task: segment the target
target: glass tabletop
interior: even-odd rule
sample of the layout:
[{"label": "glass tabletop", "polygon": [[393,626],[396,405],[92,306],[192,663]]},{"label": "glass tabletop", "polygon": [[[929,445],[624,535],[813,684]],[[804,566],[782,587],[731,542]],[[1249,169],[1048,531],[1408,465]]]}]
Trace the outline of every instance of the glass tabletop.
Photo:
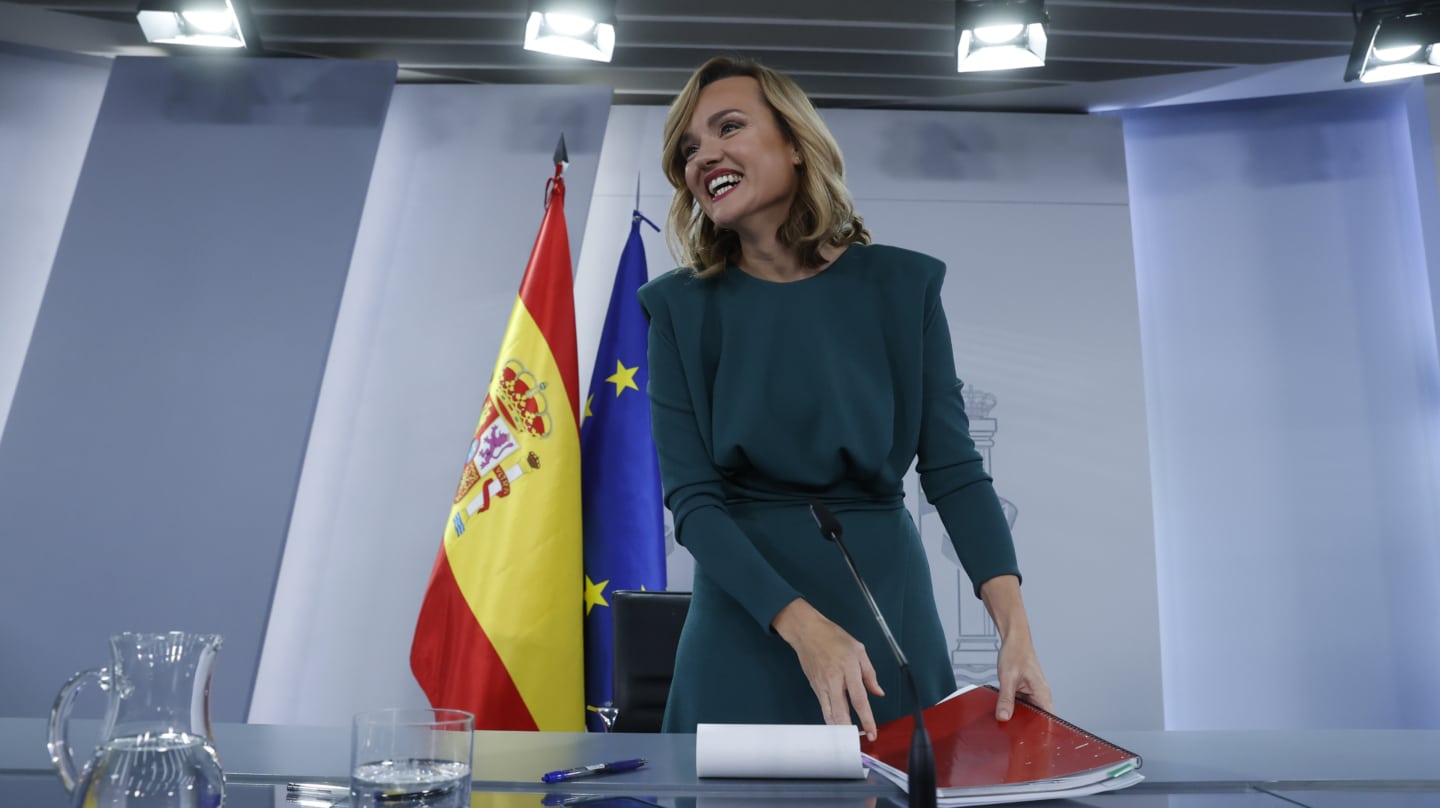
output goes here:
[{"label": "glass tabletop", "polygon": [[[1165,793],[1148,789],[1135,789],[1083,798],[1026,803],[1041,808],[1285,808],[1296,805],[1320,808],[1363,805],[1372,808],[1419,808],[1440,805],[1440,790],[1403,787],[1380,790],[1279,790],[1272,792],[1259,788],[1205,792]],[[806,808],[904,808],[904,802],[885,798],[822,799],[756,795],[676,796],[633,795],[629,796],[514,792],[504,793],[475,791],[469,808],[539,808],[558,806],[581,808]],[[322,791],[296,793],[282,784],[227,781],[225,808],[342,808],[345,804],[343,786],[327,794]],[[40,808],[74,808],[57,777],[49,773],[0,774],[0,804]]]},{"label": "glass tabletop", "polygon": [[1274,793],[1309,808],[1352,808],[1359,805],[1368,808],[1433,808],[1440,805],[1440,790],[1428,788],[1414,788],[1398,787],[1383,791],[1323,790],[1275,790]]}]

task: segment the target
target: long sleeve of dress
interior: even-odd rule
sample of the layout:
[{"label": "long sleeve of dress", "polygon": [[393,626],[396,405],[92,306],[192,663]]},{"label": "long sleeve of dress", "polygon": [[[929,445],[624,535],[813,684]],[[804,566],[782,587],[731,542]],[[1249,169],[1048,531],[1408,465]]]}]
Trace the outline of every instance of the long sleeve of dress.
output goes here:
[{"label": "long sleeve of dress", "polygon": [[990,578],[1006,574],[1020,575],[1012,538],[990,475],[969,433],[969,422],[963,406],[962,382],[956,377],[950,331],[939,293],[944,272],[942,265],[927,286],[923,346],[923,397],[917,468],[926,497],[937,509],[954,548],[978,596],[980,586]]},{"label": "long sleeve of dress", "polygon": [[763,629],[768,630],[776,613],[800,594],[768,562],[730,516],[726,508],[720,473],[712,462],[698,423],[693,398],[704,386],[688,376],[675,342],[675,331],[666,301],[650,289],[642,289],[640,299],[650,323],[648,332],[649,390],[653,429],[667,508],[673,513],[676,539],[695,557],[699,570],[739,603]]}]

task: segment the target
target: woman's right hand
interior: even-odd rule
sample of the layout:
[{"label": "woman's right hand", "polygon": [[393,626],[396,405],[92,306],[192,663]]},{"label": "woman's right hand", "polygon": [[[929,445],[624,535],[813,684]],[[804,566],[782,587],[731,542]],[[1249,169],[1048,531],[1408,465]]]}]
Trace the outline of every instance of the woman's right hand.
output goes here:
[{"label": "woman's right hand", "polygon": [[827,618],[803,599],[795,599],[783,608],[770,623],[776,632],[791,645],[818,700],[827,724],[851,724],[851,707],[859,719],[861,728],[872,741],[876,736],[875,723],[866,691],[877,696],[884,696],[863,644]]}]

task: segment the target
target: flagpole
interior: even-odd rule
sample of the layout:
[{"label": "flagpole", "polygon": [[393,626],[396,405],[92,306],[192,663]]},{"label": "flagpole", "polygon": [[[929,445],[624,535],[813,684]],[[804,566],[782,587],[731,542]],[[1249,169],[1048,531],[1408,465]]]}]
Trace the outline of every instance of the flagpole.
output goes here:
[{"label": "flagpole", "polygon": [[553,156],[553,161],[556,165],[556,177],[562,176],[569,162],[564,136],[562,131]]},{"label": "flagpole", "polygon": [[660,232],[660,227],[646,217],[640,210],[641,204],[641,175],[637,170],[636,187],[636,194],[635,205],[632,214],[632,223],[644,222],[657,232]]},{"label": "flagpole", "polygon": [[558,186],[562,193],[564,188],[563,175],[569,163],[563,132],[562,131],[552,157],[555,168],[553,177],[546,182],[544,208],[548,211],[552,197],[552,193]]}]

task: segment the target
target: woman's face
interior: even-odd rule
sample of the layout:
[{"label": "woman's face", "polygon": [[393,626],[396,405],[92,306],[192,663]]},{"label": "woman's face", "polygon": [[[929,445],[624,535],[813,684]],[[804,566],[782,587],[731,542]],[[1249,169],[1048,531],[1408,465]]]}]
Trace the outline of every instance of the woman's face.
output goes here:
[{"label": "woman's face", "polygon": [[772,236],[788,215],[798,187],[796,166],[800,165],[800,153],[784,136],[769,105],[765,102],[757,79],[746,76],[717,80],[701,90],[694,113],[679,145],[685,161],[686,186],[698,201],[705,215],[717,226],[760,238]]}]

